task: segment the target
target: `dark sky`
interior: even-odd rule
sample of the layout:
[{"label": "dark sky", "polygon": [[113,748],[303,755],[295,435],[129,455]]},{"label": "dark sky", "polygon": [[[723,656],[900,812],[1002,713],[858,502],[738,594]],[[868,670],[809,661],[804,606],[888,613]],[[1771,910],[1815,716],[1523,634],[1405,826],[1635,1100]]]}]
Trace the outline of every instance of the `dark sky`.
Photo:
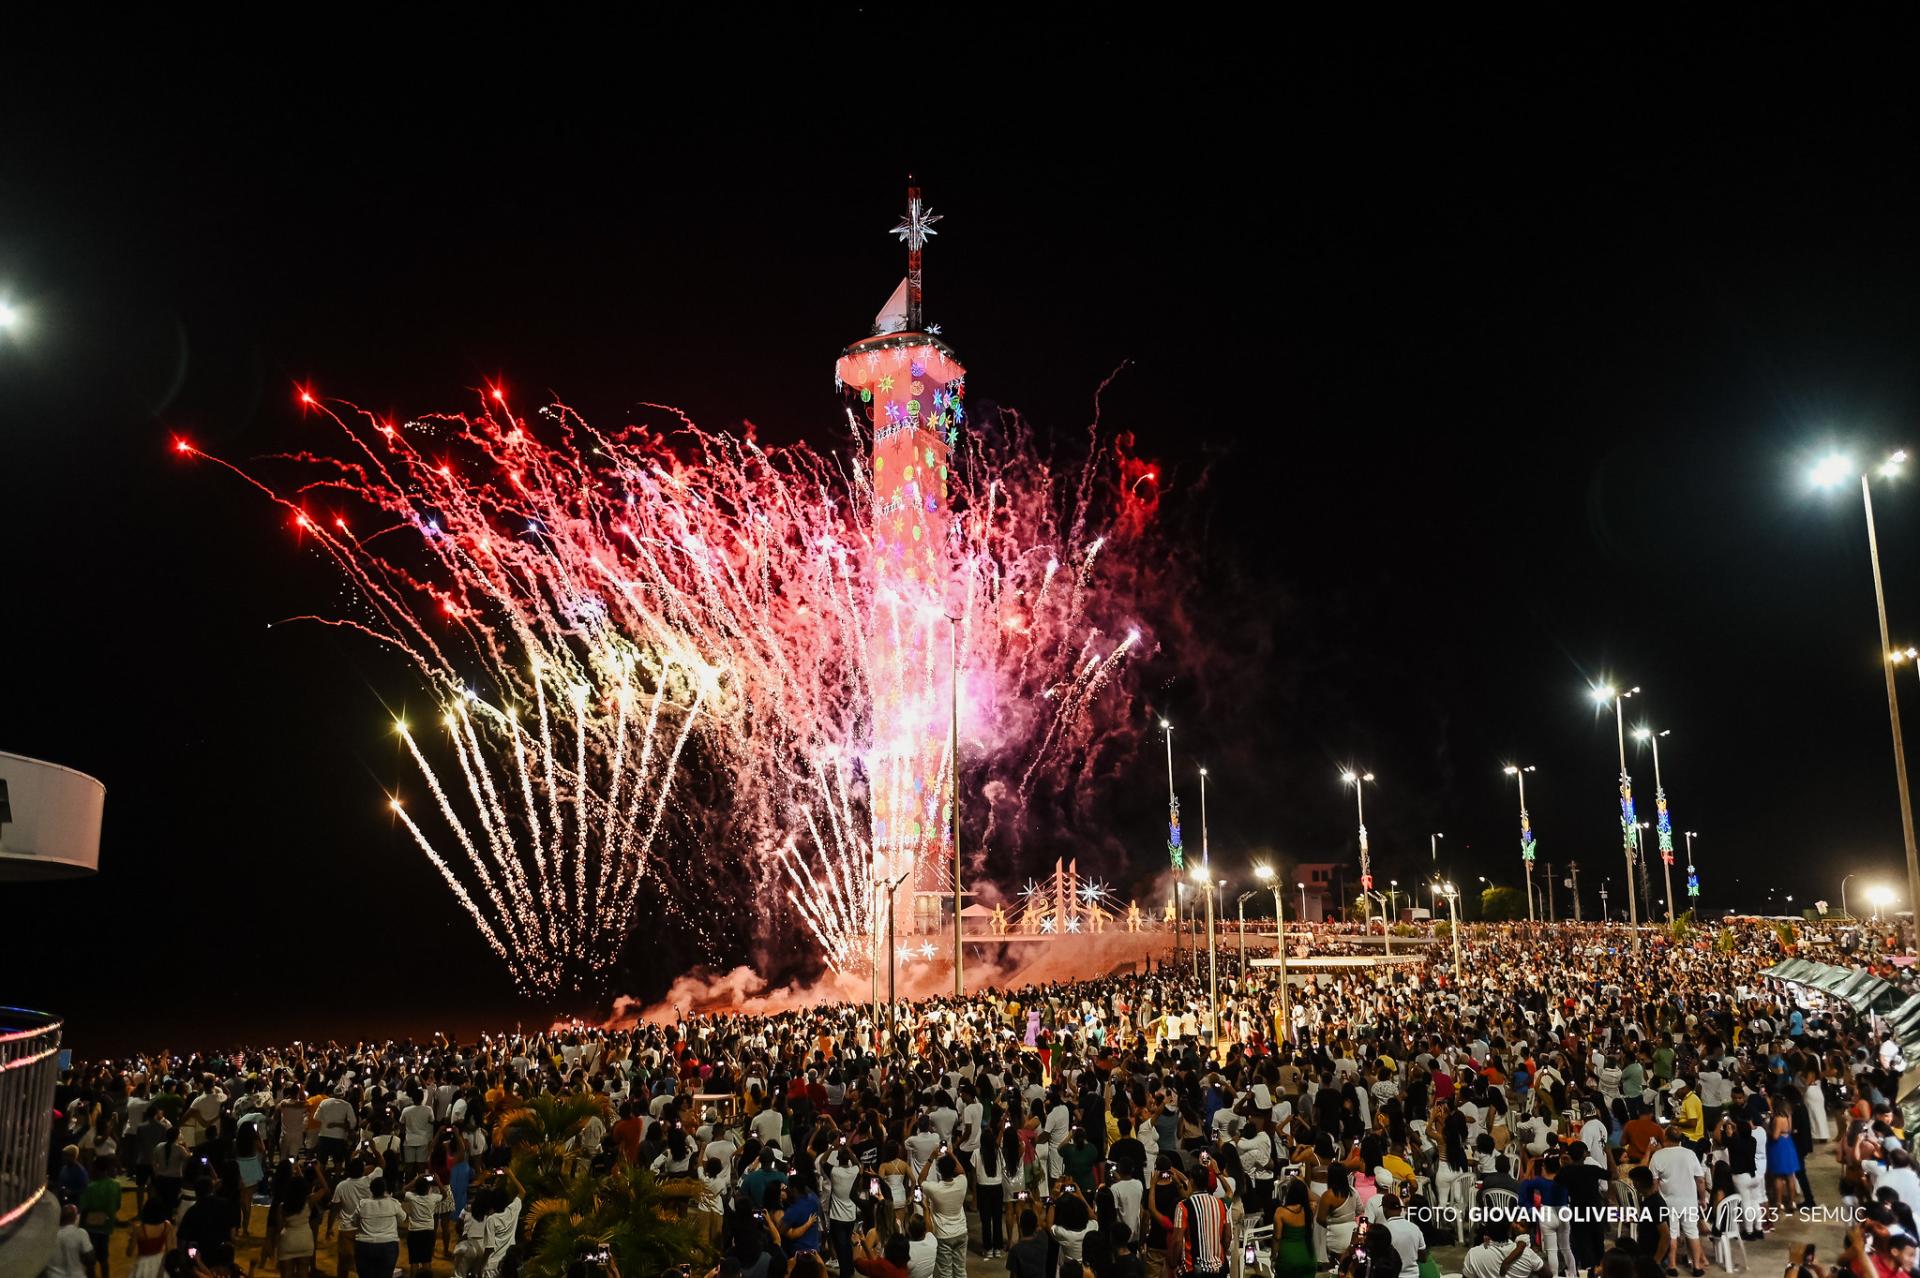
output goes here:
[{"label": "dark sky", "polygon": [[[167,454],[172,431],[239,459],[300,443],[294,382],[405,414],[464,407],[486,378],[560,394],[595,420],[625,419],[641,399],[679,404],[704,423],[832,443],[831,358],[864,329],[901,269],[892,226],[910,168],[945,221],[928,257],[929,310],[969,364],[971,389],[1062,433],[1081,429],[1100,379],[1127,359],[1105,409],[1170,476],[1165,517],[1191,552],[1202,633],[1155,658],[1142,716],[1165,710],[1213,769],[1212,840],[1220,858],[1350,856],[1351,803],[1335,774],[1351,758],[1380,775],[1368,811],[1384,873],[1423,874],[1434,829],[1458,877],[1516,874],[1514,799],[1500,764],[1524,755],[1543,854],[1619,880],[1612,731],[1584,694],[1605,673],[1645,687],[1679,827],[1696,828],[1709,905],[1764,906],[1766,889],[1836,900],[1842,873],[1898,878],[1899,831],[1859,502],[1810,495],[1803,468],[1830,441],[1867,455],[1915,444],[1919,208],[1909,32],[1767,5],[1734,24],[1603,33],[1581,28],[1310,31],[1133,27],[1101,17],[995,28],[931,11],[863,10],[748,43],[733,24],[664,26],[624,43],[501,32],[485,57],[167,61],[9,84],[0,136],[0,289],[28,308],[32,325],[0,350],[0,747],[81,767],[109,787],[101,875],[88,883],[4,887],[4,999],[67,1011],[81,1048],[465,1025],[525,1013],[429,868],[383,817],[383,788],[403,772],[381,706],[423,700],[413,676],[361,641],[267,622],[332,601],[336,586],[241,486]],[[1920,637],[1920,494],[1889,487],[1878,506],[1894,634]],[[1161,857],[1152,752],[1112,809],[1142,875]],[[617,988],[653,993],[682,959],[675,940],[629,958]]]}]

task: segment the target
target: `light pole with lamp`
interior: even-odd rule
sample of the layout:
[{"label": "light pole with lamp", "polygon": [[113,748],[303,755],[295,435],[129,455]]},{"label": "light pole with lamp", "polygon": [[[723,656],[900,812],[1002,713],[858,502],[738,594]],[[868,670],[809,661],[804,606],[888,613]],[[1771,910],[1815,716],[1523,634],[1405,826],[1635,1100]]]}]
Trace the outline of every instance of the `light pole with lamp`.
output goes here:
[{"label": "light pole with lamp", "polygon": [[1633,943],[1636,953],[1639,945],[1637,928],[1638,922],[1637,902],[1633,878],[1638,844],[1630,777],[1626,764],[1623,701],[1641,692],[1638,686],[1621,693],[1609,684],[1594,689],[1592,694],[1596,704],[1603,707],[1610,701],[1615,709],[1619,765],[1620,816],[1629,902],[1628,923],[1634,928]]},{"label": "light pole with lamp", "polygon": [[[1917,848],[1896,691],[1883,588],[1871,499],[1869,471],[1859,471],[1879,626],[1881,662],[1887,693],[1895,770],[1906,861],[1909,902],[1920,903],[1920,848]],[[1814,484],[1822,488],[1831,487],[1852,476],[1855,470],[1850,459],[1836,453],[1822,460],[1811,473]],[[1894,452],[1877,469],[1882,478],[1896,478],[1908,457],[1904,450]],[[1920,950],[1920,927],[1916,927],[1916,947]]]},{"label": "light pole with lamp", "polygon": [[1350,769],[1342,773],[1343,784],[1350,785],[1355,789],[1358,824],[1358,842],[1363,904],[1363,913],[1370,913],[1370,903],[1372,892],[1368,837],[1364,819],[1364,805],[1363,792],[1364,784],[1375,782],[1374,774]]},{"label": "light pole with lamp", "polygon": [[1635,823],[1637,846],[1642,850],[1639,865],[1642,872],[1642,886],[1644,890],[1643,903],[1647,905],[1650,923],[1654,915],[1654,903],[1651,898],[1650,878],[1645,872],[1644,846],[1646,839],[1645,832],[1652,828],[1649,822],[1640,821]]},{"label": "light pole with lamp", "polygon": [[[1287,974],[1287,953],[1282,906],[1281,881],[1272,865],[1262,864],[1255,867],[1255,878],[1270,885],[1276,912],[1276,951],[1280,988],[1280,1002],[1281,1038],[1284,1043],[1291,1028],[1289,1009],[1289,986]],[[1305,884],[1301,884],[1303,917],[1305,908]]]},{"label": "light pole with lamp", "polygon": [[1437,864],[1437,846],[1438,840],[1445,837],[1445,833],[1430,833],[1430,858],[1432,863]]},{"label": "light pole with lamp", "polygon": [[957,999],[964,996],[962,947],[963,925],[962,913],[963,903],[961,860],[961,813],[958,759],[958,713],[959,615],[947,615],[950,625],[950,730],[951,754],[950,787],[953,893],[953,954],[954,994]]},{"label": "light pole with lamp", "polygon": [[1172,729],[1169,719],[1161,718],[1159,724],[1165,735],[1169,799],[1168,854],[1175,877],[1174,960],[1177,965],[1181,943],[1181,931],[1183,923],[1183,873],[1185,866],[1179,819],[1179,803],[1175,786],[1171,741]]},{"label": "light pole with lamp", "polygon": [[1672,924],[1675,914],[1671,880],[1673,857],[1670,816],[1663,785],[1658,744],[1660,738],[1671,735],[1671,729],[1656,731],[1644,725],[1636,728],[1634,735],[1636,740],[1648,743],[1651,747],[1656,779],[1656,820],[1655,827],[1657,846],[1662,859],[1668,919],[1668,924]]},{"label": "light pole with lamp", "polygon": [[[1307,920],[1306,884],[1301,882],[1296,884],[1301,896],[1301,905],[1300,916],[1304,924]],[[1277,927],[1279,925],[1279,912],[1276,908]]]},{"label": "light pole with lamp", "polygon": [[1536,848],[1525,797],[1525,775],[1538,770],[1534,765],[1510,765],[1503,767],[1504,773],[1517,779],[1519,791],[1519,816],[1521,831],[1521,848],[1526,879],[1529,924],[1536,922],[1536,915],[1532,877]]},{"label": "light pole with lamp", "polygon": [[1868,898],[1874,909],[1873,917],[1876,921],[1880,919],[1886,906],[1892,904],[1895,899],[1895,892],[1883,885],[1876,885],[1868,888]]},{"label": "light pole with lamp", "polygon": [[1436,892],[1444,894],[1449,901],[1450,917],[1450,925],[1454,962],[1454,981],[1455,991],[1459,990],[1462,978],[1461,951],[1459,934],[1460,930],[1457,904],[1459,892],[1456,885],[1449,881],[1443,885],[1436,882],[1433,886]]},{"label": "light pole with lamp", "polygon": [[1217,970],[1214,960],[1214,917],[1212,885],[1205,865],[1194,865],[1190,871],[1190,878],[1205,892],[1208,935],[1209,961],[1209,1012],[1208,1021],[1210,1037],[1217,1049]]},{"label": "light pole with lamp", "polygon": [[1694,908],[1692,903],[1699,897],[1699,878],[1692,851],[1692,841],[1699,833],[1690,830],[1684,832],[1687,860],[1687,892],[1690,903],[1690,909]]},{"label": "light pole with lamp", "polygon": [[1241,982],[1245,982],[1247,978],[1246,955],[1246,924],[1244,907],[1247,900],[1257,894],[1257,890],[1250,890],[1240,894],[1237,901],[1239,932],[1239,969]]},{"label": "light pole with lamp", "polygon": [[1210,847],[1208,839],[1206,792],[1208,769],[1203,765],[1199,769],[1201,792],[1203,845],[1199,881],[1207,885],[1208,966],[1210,997],[1210,1016],[1215,1044],[1217,1048],[1217,956],[1216,952],[1214,894],[1210,871]]},{"label": "light pole with lamp", "polygon": [[1859,872],[1851,872],[1843,877],[1840,886],[1842,913],[1850,919],[1852,918],[1847,902],[1847,883],[1852,877],[1856,877]]}]

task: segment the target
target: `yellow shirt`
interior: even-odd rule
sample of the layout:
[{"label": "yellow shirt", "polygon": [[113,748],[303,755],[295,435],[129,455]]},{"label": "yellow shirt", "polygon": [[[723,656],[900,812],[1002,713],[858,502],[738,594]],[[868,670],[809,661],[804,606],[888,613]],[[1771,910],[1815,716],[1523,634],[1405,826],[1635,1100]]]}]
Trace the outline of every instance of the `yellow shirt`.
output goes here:
[{"label": "yellow shirt", "polygon": [[1702,1104],[1697,1094],[1689,1089],[1677,1105],[1675,1123],[1689,1140],[1698,1141],[1704,1138],[1704,1118]]}]

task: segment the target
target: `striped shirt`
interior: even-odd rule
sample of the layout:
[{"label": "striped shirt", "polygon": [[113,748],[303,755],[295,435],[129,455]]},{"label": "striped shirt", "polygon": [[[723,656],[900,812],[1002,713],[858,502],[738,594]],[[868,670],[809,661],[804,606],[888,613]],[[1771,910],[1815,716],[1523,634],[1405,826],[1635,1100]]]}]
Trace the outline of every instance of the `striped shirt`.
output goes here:
[{"label": "striped shirt", "polygon": [[1202,1273],[1217,1274],[1227,1270],[1230,1228],[1226,1202],[1212,1193],[1195,1194],[1181,1202],[1174,1215],[1174,1234],[1183,1243],[1182,1259],[1178,1272],[1185,1274]]}]

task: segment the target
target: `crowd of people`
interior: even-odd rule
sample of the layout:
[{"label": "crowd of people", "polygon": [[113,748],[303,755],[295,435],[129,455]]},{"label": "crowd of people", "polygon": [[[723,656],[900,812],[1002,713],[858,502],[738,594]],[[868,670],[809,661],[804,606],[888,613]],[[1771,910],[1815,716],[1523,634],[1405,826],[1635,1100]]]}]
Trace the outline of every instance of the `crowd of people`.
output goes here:
[{"label": "crowd of people", "polygon": [[[1031,1278],[1308,1278],[1324,1268],[1368,1278],[1438,1278],[1438,1252],[1461,1246],[1465,1278],[1702,1274],[1715,1237],[1761,1238],[1814,1196],[1807,1159],[1830,1148],[1859,1219],[1832,1271],[1805,1256],[1804,1278],[1888,1278],[1912,1270],[1920,1187],[1896,1102],[1904,1062],[1871,1023],[1758,975],[1790,943],[1769,924],[1685,942],[1653,929],[1563,924],[1475,928],[1456,985],[1450,946],[1420,964],[1313,971],[1293,984],[1285,1022],[1270,967],[1243,972],[1224,954],[1217,1017],[1209,1014],[1204,979],[1185,961],[1126,976],[899,1004],[798,1007],[773,1016],[697,1010],[623,1029],[576,1027],[464,1043],[302,1044],[77,1064],[61,1080],[51,1184],[66,1209],[54,1278],[238,1274],[240,1256],[285,1277],[511,1276],[527,1263],[538,1228],[515,1159],[531,1131],[502,1119],[538,1096],[584,1101],[563,1140],[584,1169],[640,1169],[683,1190],[673,1199],[716,1278],[960,1278],[970,1270]],[[1793,952],[1859,966],[1875,955],[1801,933]],[[616,1272],[618,1258],[606,1246],[575,1258],[574,1273]]]}]

